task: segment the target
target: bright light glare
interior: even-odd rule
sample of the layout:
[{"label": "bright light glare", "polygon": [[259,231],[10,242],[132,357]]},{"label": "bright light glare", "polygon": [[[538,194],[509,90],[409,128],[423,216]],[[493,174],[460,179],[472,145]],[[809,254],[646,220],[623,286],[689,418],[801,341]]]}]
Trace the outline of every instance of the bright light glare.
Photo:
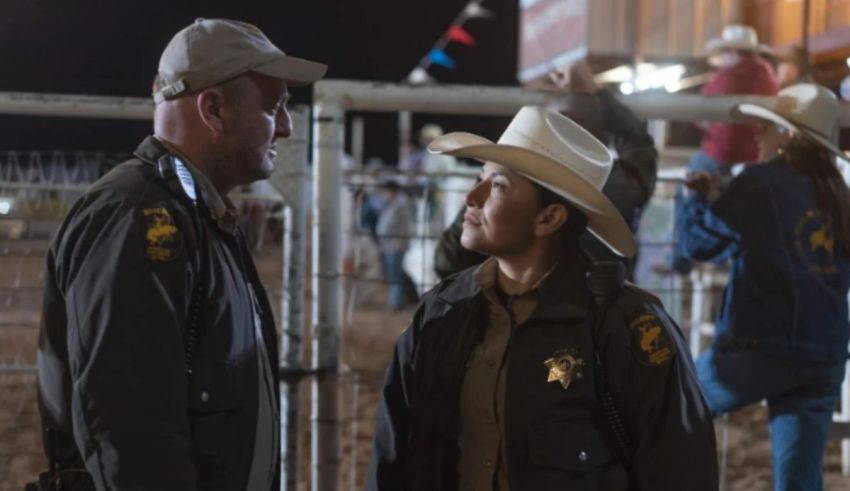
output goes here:
[{"label": "bright light glare", "polygon": [[0,215],[5,215],[10,213],[12,207],[13,201],[11,198],[6,198],[0,197]]},{"label": "bright light glare", "polygon": [[681,83],[677,80],[675,81],[671,81],[665,84],[665,90],[670,93],[678,92],[681,88]]},{"label": "bright light glare", "polygon": [[642,91],[655,88],[660,88],[677,81],[680,80],[686,69],[684,65],[678,64],[657,69],[657,70],[640,75],[636,78],[634,86],[638,91]]},{"label": "bright light glare", "polygon": [[632,94],[634,91],[634,87],[632,83],[630,82],[624,82],[620,84],[620,92],[626,95]]},{"label": "bright light glare", "polygon": [[849,68],[850,66],[850,58],[849,56],[846,60],[846,64],[847,64]]}]

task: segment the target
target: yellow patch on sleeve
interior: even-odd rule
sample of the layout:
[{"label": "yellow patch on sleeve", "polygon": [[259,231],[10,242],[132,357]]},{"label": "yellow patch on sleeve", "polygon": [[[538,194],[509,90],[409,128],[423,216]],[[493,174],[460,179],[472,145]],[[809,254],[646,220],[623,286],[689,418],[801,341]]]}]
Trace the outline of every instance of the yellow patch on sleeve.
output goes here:
[{"label": "yellow patch on sleeve", "polygon": [[171,213],[163,206],[143,209],[142,213],[145,225],[145,237],[146,241],[145,256],[148,260],[156,262],[165,262],[175,259],[181,252],[183,240],[181,232],[176,226]]},{"label": "yellow patch on sleeve", "polygon": [[661,320],[654,313],[645,313],[632,320],[629,325],[632,343],[632,350],[636,359],[642,364],[650,366],[656,366],[665,364],[671,360],[675,354],[671,340]]}]

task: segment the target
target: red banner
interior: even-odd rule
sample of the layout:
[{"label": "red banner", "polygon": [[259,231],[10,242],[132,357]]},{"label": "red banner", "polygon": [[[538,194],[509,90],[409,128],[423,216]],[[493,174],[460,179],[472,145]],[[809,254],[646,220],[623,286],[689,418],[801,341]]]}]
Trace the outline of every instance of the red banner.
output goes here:
[{"label": "red banner", "polygon": [[587,28],[588,0],[521,0],[521,18],[519,48],[519,81],[526,82],[547,75],[554,67],[566,65],[584,57],[587,52]]}]

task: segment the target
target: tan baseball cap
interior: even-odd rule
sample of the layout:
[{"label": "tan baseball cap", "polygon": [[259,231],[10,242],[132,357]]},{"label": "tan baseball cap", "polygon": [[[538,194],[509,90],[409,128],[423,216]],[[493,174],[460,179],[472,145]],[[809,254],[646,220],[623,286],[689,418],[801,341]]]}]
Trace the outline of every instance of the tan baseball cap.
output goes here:
[{"label": "tan baseball cap", "polygon": [[171,99],[221,83],[248,72],[254,72],[285,80],[292,85],[307,85],[321,78],[328,68],[325,64],[306,60],[287,55],[270,41],[256,26],[235,20],[199,18],[192,24],[178,32],[167,45],[160,59],[158,73],[161,85],[158,91],[153,94],[156,104]]}]

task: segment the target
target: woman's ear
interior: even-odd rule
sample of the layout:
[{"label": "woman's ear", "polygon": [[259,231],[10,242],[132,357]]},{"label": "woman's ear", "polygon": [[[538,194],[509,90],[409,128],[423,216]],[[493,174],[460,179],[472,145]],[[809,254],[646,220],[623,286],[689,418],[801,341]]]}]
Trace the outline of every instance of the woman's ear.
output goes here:
[{"label": "woman's ear", "polygon": [[224,132],[225,126],[222,116],[222,109],[225,103],[225,95],[223,90],[219,87],[213,87],[203,91],[198,95],[196,103],[197,110],[204,124],[210,129],[217,132]]},{"label": "woman's ear", "polygon": [[560,227],[566,223],[569,213],[566,207],[561,204],[550,204],[545,207],[538,213],[534,229],[536,237],[545,237],[557,233]]}]

